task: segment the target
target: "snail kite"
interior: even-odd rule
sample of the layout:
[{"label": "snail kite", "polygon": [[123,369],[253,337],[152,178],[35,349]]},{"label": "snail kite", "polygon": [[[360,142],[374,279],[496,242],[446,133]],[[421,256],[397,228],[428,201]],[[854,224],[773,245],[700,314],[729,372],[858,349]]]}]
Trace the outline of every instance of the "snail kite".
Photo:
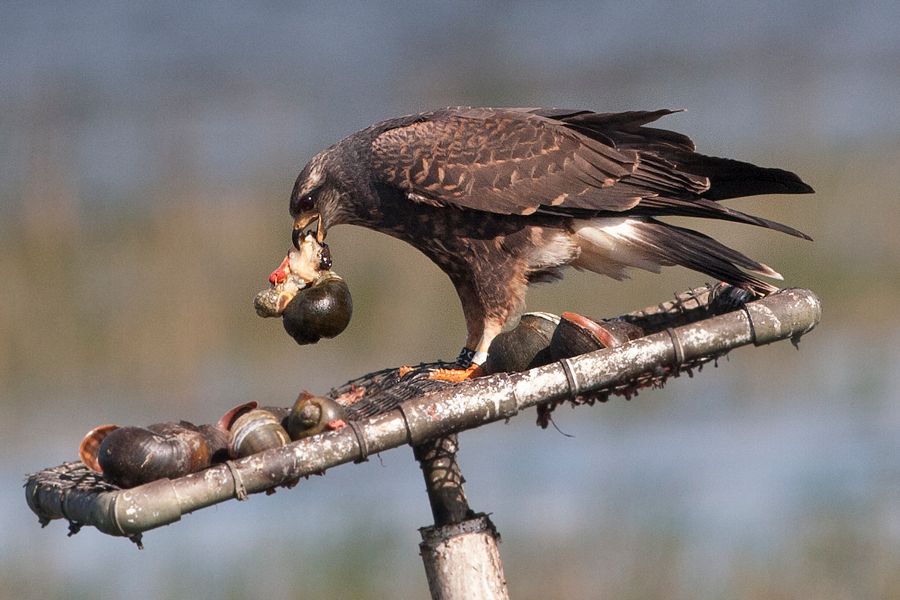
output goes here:
[{"label": "snail kite", "polygon": [[462,303],[468,335],[461,359],[463,376],[471,376],[486,357],[491,342],[505,324],[520,312],[529,283],[561,278],[562,267],[571,266],[622,280],[631,267],[657,272],[662,265],[682,265],[759,295],[777,289],[757,276],[781,278],[774,270],[696,231],[666,223],[658,217],[681,216],[721,219],[765,227],[808,239],[806,235],[790,227],[731,209],[718,202],[733,197],[778,193],[809,193],[814,190],[793,173],[696,153],[689,137],[672,131],[644,126],[676,110],[599,113],[582,110],[455,107],[388,120],[358,131],[315,156],[298,175],[290,200],[295,242],[316,221],[319,242],[333,225],[354,223],[407,241],[438,265],[450,277]]}]

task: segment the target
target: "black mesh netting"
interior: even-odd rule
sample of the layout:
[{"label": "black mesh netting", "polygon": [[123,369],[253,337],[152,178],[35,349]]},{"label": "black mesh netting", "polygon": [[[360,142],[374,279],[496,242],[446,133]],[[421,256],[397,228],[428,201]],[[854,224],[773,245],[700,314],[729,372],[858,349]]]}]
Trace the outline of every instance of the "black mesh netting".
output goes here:
[{"label": "black mesh netting", "polygon": [[429,374],[436,368],[453,368],[453,363],[424,363],[401,375],[401,370],[397,368],[385,369],[364,375],[331,390],[327,395],[345,406],[351,419],[363,419],[392,409],[402,402],[448,385],[446,382],[429,378]]},{"label": "black mesh netting", "polygon": [[[429,378],[429,374],[436,368],[453,368],[453,363],[422,363],[402,376],[399,369],[391,368],[364,375],[331,390],[328,395],[347,407],[351,418],[360,419],[393,409],[402,402],[450,384]],[[597,321],[606,324],[626,323],[635,326],[644,336],[731,311],[752,298],[745,291],[723,284],[715,286],[706,286],[679,293],[671,300],[611,319]],[[630,382],[563,401],[542,405],[538,410],[538,424],[546,428],[552,410],[564,401],[577,405],[605,401],[612,394],[630,398],[642,388],[659,387],[670,377],[685,373],[690,375],[704,364],[719,358],[722,354],[713,354],[676,366],[662,366],[655,372],[646,374]]]}]

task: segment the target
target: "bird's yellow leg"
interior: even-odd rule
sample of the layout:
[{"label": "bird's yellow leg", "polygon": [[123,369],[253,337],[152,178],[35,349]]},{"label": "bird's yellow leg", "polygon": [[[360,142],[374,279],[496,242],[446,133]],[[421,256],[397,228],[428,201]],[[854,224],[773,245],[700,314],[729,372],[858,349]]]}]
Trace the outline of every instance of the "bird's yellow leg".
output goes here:
[{"label": "bird's yellow leg", "polygon": [[[428,378],[451,382],[458,382],[483,375],[481,365],[472,361],[468,366],[463,367],[460,361],[461,366],[458,368],[438,368],[429,372]],[[415,367],[407,366],[401,366],[398,370],[400,378],[415,370]],[[464,348],[459,357],[474,355],[469,349]]]},{"label": "bird's yellow leg", "polygon": [[478,377],[483,375],[483,371],[480,365],[473,363],[468,367],[464,368],[442,368],[436,369],[428,374],[429,379],[445,381],[455,383]]},{"label": "bird's yellow leg", "polygon": [[458,382],[482,376],[484,372],[482,367],[488,356],[488,350],[494,338],[501,332],[502,324],[485,323],[484,329],[473,352],[468,346],[464,348],[457,360],[460,368],[446,368],[436,369],[429,374],[428,378],[451,382]]}]

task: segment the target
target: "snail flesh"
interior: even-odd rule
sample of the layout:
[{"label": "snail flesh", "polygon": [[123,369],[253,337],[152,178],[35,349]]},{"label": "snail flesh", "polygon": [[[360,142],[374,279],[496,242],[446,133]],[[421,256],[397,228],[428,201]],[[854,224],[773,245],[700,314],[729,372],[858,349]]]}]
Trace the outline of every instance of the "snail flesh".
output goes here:
[{"label": "snail flesh", "polygon": [[299,249],[291,249],[279,267],[268,277],[273,287],[260,291],[253,300],[256,311],[262,317],[283,317],[283,324],[287,332],[301,345],[315,343],[321,339],[335,337],[346,328],[352,315],[352,300],[347,284],[331,270],[332,262],[330,250],[326,244],[318,242],[312,234],[302,234],[299,239]]},{"label": "snail flesh", "polygon": [[288,304],[301,290],[313,284],[321,277],[329,273],[332,263],[330,250],[327,244],[319,243],[312,234],[302,234],[299,239],[299,247],[290,250],[277,269],[270,274],[269,280],[273,287],[260,291],[254,299],[254,305],[258,314],[263,317],[276,317],[281,315]]}]

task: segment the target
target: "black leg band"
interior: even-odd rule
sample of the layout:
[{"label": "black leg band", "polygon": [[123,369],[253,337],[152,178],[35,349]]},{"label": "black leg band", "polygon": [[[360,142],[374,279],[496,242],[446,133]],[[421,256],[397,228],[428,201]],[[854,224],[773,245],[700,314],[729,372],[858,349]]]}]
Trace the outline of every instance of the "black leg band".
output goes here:
[{"label": "black leg band", "polygon": [[464,347],[456,360],[456,364],[463,368],[467,368],[471,366],[476,354],[476,351]]}]

